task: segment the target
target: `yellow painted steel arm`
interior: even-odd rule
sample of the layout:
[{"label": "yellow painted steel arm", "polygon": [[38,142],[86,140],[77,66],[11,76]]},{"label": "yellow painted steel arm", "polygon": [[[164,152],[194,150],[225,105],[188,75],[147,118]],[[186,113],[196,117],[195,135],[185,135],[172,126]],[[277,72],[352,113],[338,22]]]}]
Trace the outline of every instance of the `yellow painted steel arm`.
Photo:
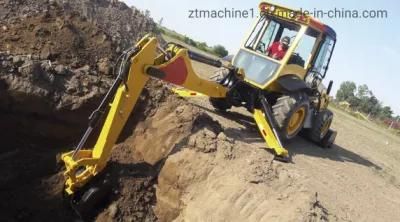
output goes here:
[{"label": "yellow painted steel arm", "polygon": [[62,160],[65,162],[66,168],[65,174],[66,178],[66,193],[71,194],[78,188],[87,183],[90,179],[101,171],[106,165],[111,153],[112,147],[116,142],[141,92],[149,78],[144,72],[144,65],[153,64],[156,53],[157,42],[155,38],[148,37],[141,40],[136,46],[142,49],[132,58],[130,70],[125,83],[121,84],[118,88],[109,110],[103,126],[94,148],[89,150],[82,150],[69,152],[62,155]]},{"label": "yellow painted steel arm", "polygon": [[221,85],[214,81],[206,79],[201,78],[194,70],[192,66],[191,60],[187,49],[174,46],[172,46],[166,50],[175,56],[166,63],[155,65],[151,65],[146,68],[146,73],[152,76],[182,87],[187,89],[193,91],[206,95],[210,97],[219,98],[224,98],[226,95],[227,89]]},{"label": "yellow painted steel arm", "polygon": [[[102,171],[110,157],[112,148],[116,142],[139,97],[141,92],[150,76],[184,87],[190,90],[196,91],[214,97],[225,97],[226,89],[222,86],[210,80],[206,80],[199,77],[193,70],[187,50],[182,48],[176,49],[168,49],[170,54],[173,54],[172,58],[165,61],[166,54],[157,55],[157,38],[146,36],[135,45],[139,51],[131,58],[131,65],[129,69],[129,73],[124,81],[118,86],[113,100],[108,111],[108,113],[96,143],[92,149],[81,149],[79,145],[74,151],[63,154],[61,158],[65,162],[66,170],[64,174],[66,178],[65,187],[65,192],[70,195],[90,181],[90,179]],[[87,139],[86,132],[83,141]]]},{"label": "yellow painted steel arm", "polygon": [[266,147],[275,151],[276,155],[283,157],[288,157],[288,151],[284,148],[283,148],[270,125],[266,120],[266,118],[264,114],[261,110],[257,109],[255,109],[253,115],[253,116],[260,131],[267,145]]},{"label": "yellow painted steel arm", "polygon": [[188,90],[184,88],[172,88],[171,90],[175,93],[181,97],[195,97],[197,98],[206,97],[206,95],[190,90]]}]

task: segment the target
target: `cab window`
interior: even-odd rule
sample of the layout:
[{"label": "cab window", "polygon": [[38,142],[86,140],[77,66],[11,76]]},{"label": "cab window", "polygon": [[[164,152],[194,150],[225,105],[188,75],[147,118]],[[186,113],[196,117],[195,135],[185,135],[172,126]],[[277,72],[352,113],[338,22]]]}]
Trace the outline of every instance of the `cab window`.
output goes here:
[{"label": "cab window", "polygon": [[[296,24],[284,22],[285,21],[271,20],[263,35],[263,36],[257,46],[256,51],[257,51],[263,54],[268,55],[268,48],[272,46],[273,43],[278,42],[284,37],[288,37],[290,38],[290,42],[292,42],[297,35],[300,28],[300,26]],[[289,48],[291,44],[289,43],[288,49]]]},{"label": "cab window", "polygon": [[290,58],[288,62],[288,64],[295,64],[300,66],[304,69],[307,69],[308,65],[310,62],[312,57],[312,53],[315,46],[316,41],[320,33],[320,32],[317,31],[311,28],[307,28],[306,34],[302,36],[294,52]]},{"label": "cab window", "polygon": [[314,63],[313,70],[314,72],[318,72],[320,75],[324,77],[328,69],[329,63],[335,42],[330,37],[326,37],[321,46],[317,56]]},{"label": "cab window", "polygon": [[257,23],[255,28],[246,42],[245,46],[246,48],[264,55],[267,55],[267,51],[270,46],[275,42],[279,42],[284,36],[288,36],[292,42],[297,35],[300,29],[300,25],[295,24],[287,22],[282,20],[276,19],[271,20],[264,15]]}]

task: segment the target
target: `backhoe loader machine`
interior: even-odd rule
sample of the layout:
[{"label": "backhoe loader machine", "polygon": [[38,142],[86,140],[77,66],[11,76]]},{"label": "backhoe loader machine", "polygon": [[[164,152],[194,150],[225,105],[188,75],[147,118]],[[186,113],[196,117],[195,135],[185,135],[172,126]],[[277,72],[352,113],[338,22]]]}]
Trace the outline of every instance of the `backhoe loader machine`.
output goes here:
[{"label": "backhoe loader machine", "polygon": [[[300,132],[314,142],[326,147],[332,145],[337,133],[330,129],[333,113],[327,109],[332,82],[331,80],[327,89],[322,83],[326,74],[336,41],[336,34],[332,28],[301,12],[265,2],[259,4],[260,14],[229,66],[224,66],[222,62],[191,51],[178,44],[170,43],[163,47],[158,46],[157,39],[149,35],[145,36],[132,48],[124,52],[119,63],[118,76],[99,106],[89,118],[89,126],[76,148],[72,151],[61,155],[66,167],[65,195],[79,213],[105,195],[99,186],[92,187],[93,182],[107,165],[111,150],[133,109],[143,88],[150,77],[161,80],[209,97],[210,102],[216,109],[224,111],[234,106],[245,107],[252,114],[261,134],[266,143],[266,148],[271,149],[278,160],[288,161],[289,156],[281,141],[293,138]],[[202,78],[192,69],[191,60],[226,69],[225,75],[217,81]],[[284,38],[290,42],[283,57],[279,60],[270,55],[270,46]],[[98,123],[102,121],[101,130],[93,148],[85,147],[87,139]],[[100,117],[107,113],[105,120]]]}]

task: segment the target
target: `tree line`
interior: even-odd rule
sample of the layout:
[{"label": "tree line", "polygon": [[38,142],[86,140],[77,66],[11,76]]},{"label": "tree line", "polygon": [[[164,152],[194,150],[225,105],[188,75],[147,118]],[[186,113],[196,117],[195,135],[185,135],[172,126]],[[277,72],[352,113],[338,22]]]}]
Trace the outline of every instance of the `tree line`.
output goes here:
[{"label": "tree line", "polygon": [[212,47],[208,46],[206,42],[198,42],[186,36],[184,36],[183,39],[179,39],[182,41],[199,49],[203,51],[209,52],[216,55],[220,57],[224,57],[228,55],[228,52],[224,46],[220,45],[216,45]]},{"label": "tree line", "polygon": [[341,83],[340,87],[336,94],[336,100],[340,102],[345,101],[349,103],[351,108],[365,113],[373,117],[383,119],[392,119],[396,118],[398,120],[400,116],[393,117],[394,112],[390,106],[384,106],[382,102],[378,100],[378,99],[368,87],[366,84],[359,85],[357,86],[354,82],[350,81],[346,81]]}]

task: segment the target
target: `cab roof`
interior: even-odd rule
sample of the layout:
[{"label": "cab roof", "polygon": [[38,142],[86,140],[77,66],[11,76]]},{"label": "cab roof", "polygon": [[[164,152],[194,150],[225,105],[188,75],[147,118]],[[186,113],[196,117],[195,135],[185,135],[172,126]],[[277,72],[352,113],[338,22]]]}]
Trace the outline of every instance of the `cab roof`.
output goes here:
[{"label": "cab roof", "polygon": [[323,23],[317,19],[298,10],[296,10],[288,8],[278,5],[267,2],[261,2],[259,5],[259,9],[261,14],[267,14],[274,17],[278,17],[292,22],[299,23],[306,25],[315,29],[323,33],[324,33],[336,41],[336,33],[333,28]]}]

